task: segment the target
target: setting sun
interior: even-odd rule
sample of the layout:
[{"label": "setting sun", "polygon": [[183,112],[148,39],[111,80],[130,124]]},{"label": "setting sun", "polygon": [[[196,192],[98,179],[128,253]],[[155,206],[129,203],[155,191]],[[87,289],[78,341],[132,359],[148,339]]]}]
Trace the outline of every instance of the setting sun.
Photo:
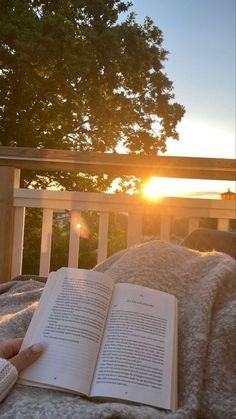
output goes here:
[{"label": "setting sun", "polygon": [[189,179],[180,179],[166,178],[152,177],[142,186],[142,192],[144,197],[149,200],[158,200],[163,197],[192,196],[194,193],[194,186],[199,188],[199,180],[197,184],[198,185],[194,185],[194,181]]},{"label": "setting sun", "polygon": [[[227,189],[226,186],[226,182],[222,181],[209,180],[187,179],[164,178],[152,177],[146,182],[145,182],[142,188],[142,195],[147,199],[151,201],[159,200],[163,197],[183,197],[216,199],[220,199],[221,197],[219,190],[222,192]],[[232,182],[227,182],[227,183],[234,192],[235,190],[235,186],[231,186]]]},{"label": "setting sun", "polygon": [[151,177],[149,181],[144,184],[142,188],[142,192],[145,198],[149,199],[150,200],[155,200],[160,199],[163,195],[164,197],[163,192],[164,194],[163,186],[159,178],[155,177]]}]

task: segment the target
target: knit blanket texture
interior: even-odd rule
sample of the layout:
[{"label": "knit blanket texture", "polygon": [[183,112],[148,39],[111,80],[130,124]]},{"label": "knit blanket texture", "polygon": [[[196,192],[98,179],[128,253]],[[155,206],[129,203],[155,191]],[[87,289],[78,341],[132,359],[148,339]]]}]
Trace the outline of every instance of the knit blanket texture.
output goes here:
[{"label": "knit blanket texture", "polygon": [[[96,271],[105,271],[117,282],[126,282],[138,284],[173,294],[178,298],[178,408],[174,413],[147,406],[116,402],[96,402],[68,393],[16,384],[9,395],[0,406],[0,417],[15,419],[52,419],[56,418],[103,419],[229,419],[236,418],[236,373],[235,363],[236,345],[235,321],[236,317],[236,261],[226,254],[214,252],[204,253],[192,250],[163,241],[155,241],[117,253],[96,267]],[[24,336],[42,291],[44,284],[34,280],[13,281],[0,285],[0,340]]]}]

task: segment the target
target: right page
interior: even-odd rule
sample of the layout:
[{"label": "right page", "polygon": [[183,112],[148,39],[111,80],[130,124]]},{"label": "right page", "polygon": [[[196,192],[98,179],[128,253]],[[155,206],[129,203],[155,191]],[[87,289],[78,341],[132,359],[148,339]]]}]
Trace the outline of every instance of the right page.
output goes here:
[{"label": "right page", "polygon": [[116,284],[114,291],[106,328],[98,360],[91,393],[91,397],[106,397],[131,401],[168,409],[176,408],[173,404],[174,395],[173,393],[176,389],[176,353],[177,349],[176,340],[176,299],[172,295],[137,285],[129,284]]}]

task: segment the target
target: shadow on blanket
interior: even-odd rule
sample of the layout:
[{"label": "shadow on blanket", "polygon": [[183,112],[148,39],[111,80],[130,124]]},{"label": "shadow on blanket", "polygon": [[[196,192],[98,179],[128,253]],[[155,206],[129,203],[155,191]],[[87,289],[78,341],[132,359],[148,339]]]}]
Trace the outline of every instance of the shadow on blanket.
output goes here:
[{"label": "shadow on blanket", "polygon": [[[179,354],[178,358],[179,378],[179,407],[176,413],[172,413],[149,407],[108,402],[104,403],[92,402],[74,395],[56,391],[17,385],[0,407],[0,418],[65,418],[98,419],[102,418],[159,419],[163,418],[174,419],[210,419],[233,418],[236,414],[234,398],[235,376],[233,367],[235,354],[235,327],[234,323],[235,303],[235,284],[236,264],[234,259],[228,255],[215,252],[203,253],[161,241],[154,241],[116,254],[94,269],[107,272],[117,282],[127,282],[139,284],[171,293],[177,297],[179,306]],[[32,280],[14,281],[0,286],[0,340],[24,335],[36,306],[44,285],[41,281]]]}]

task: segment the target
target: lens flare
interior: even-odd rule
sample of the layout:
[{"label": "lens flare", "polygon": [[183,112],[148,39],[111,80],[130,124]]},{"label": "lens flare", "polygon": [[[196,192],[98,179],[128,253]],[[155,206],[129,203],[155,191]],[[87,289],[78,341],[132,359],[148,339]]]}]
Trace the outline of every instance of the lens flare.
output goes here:
[{"label": "lens flare", "polygon": [[77,215],[79,216],[73,218],[72,223],[72,227],[75,232],[81,237],[88,240],[90,233],[86,220],[80,215]]},{"label": "lens flare", "polygon": [[163,195],[164,195],[163,191],[161,187],[160,182],[158,182],[158,178],[152,177],[143,185],[142,190],[143,196],[147,199],[151,201],[161,200]]}]

